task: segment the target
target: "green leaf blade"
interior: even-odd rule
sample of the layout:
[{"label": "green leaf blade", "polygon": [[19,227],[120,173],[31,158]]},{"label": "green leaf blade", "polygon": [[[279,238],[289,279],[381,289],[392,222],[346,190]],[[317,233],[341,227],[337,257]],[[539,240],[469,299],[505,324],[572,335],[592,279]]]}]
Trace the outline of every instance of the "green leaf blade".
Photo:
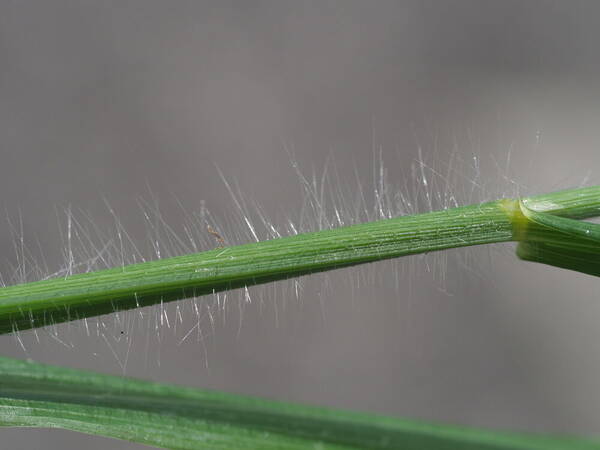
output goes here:
[{"label": "green leaf blade", "polygon": [[214,448],[267,449],[271,448],[286,449],[320,448],[325,449],[401,449],[414,450],[428,448],[455,450],[496,449],[550,450],[566,448],[583,450],[600,449],[597,443],[583,439],[555,438],[503,433],[459,427],[436,425],[379,416],[283,403],[224,393],[198,390],[92,373],[5,358],[0,358],[0,425],[11,426],[55,427],[129,440],[165,448],[193,449]]},{"label": "green leaf blade", "polygon": [[530,222],[517,249],[517,256],[521,259],[553,266],[595,276],[600,276],[600,225],[593,223],[575,220],[550,213],[534,201],[522,200],[520,204],[521,210]]}]

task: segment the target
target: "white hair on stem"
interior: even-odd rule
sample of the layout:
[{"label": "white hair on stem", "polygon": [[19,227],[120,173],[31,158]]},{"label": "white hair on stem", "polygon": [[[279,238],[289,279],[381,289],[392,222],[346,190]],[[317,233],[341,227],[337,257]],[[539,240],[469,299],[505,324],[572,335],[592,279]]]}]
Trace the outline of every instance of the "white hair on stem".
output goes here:
[{"label": "white hair on stem", "polygon": [[[103,227],[80,206],[68,204],[66,208],[56,210],[62,261],[48,261],[43,244],[34,236],[26,236],[23,214],[19,211],[16,219],[6,212],[5,228],[13,237],[14,256],[2,263],[0,286],[69,275],[220,247],[227,253],[227,246],[332,228],[369,221],[459,206],[527,192],[530,188],[519,183],[512,172],[513,148],[509,147],[504,155],[482,158],[474,149],[466,160],[455,143],[446,153],[436,146],[428,152],[419,144],[410,164],[406,167],[391,163],[382,146],[372,149],[372,177],[365,179],[356,165],[341,174],[334,153],[328,153],[320,170],[304,171],[287,147],[291,173],[298,182],[302,193],[300,204],[283,206],[280,214],[272,214],[217,166],[216,174],[230,197],[230,206],[223,215],[213,215],[202,199],[198,208],[186,205],[175,195],[167,201],[179,209],[183,221],[173,224],[161,209],[159,197],[147,185],[147,194],[136,199],[146,233],[144,237],[132,235],[123,223],[124,212],[116,211],[107,198],[102,199],[113,226]],[[318,307],[321,323],[327,325],[328,303],[338,284],[350,286],[352,294],[347,308],[363,307],[356,296],[364,287],[390,284],[399,294],[397,302],[410,301],[412,279],[417,271],[428,272],[439,290],[452,297],[454,285],[448,277],[449,268],[453,267],[452,275],[490,279],[486,267],[491,266],[490,245],[483,249],[462,249],[375,263],[334,272],[293,279],[177,301],[60,324],[53,323],[51,315],[46,318],[47,327],[27,331],[13,330],[13,340],[27,357],[32,347],[54,345],[71,351],[87,340],[96,344],[95,353],[108,353],[124,374],[132,358],[142,358],[147,367],[152,357],[159,366],[161,346],[170,339],[178,347],[198,347],[207,368],[210,350],[207,343],[234,319],[237,339],[243,338],[245,311],[259,312],[262,320],[272,320],[277,328],[284,329],[294,315],[310,302]]]}]

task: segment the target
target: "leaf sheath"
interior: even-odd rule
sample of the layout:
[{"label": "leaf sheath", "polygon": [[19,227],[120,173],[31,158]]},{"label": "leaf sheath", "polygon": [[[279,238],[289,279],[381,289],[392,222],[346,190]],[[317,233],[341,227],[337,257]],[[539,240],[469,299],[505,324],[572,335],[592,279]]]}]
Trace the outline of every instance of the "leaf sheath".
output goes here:
[{"label": "leaf sheath", "polygon": [[[520,240],[541,240],[557,237],[554,232],[532,222],[521,213],[518,200],[500,200],[492,202],[367,223],[236,246],[87,273],[0,288],[0,334],[110,313],[117,310],[122,310],[268,282],[385,259],[452,248]],[[531,206],[550,214],[571,218],[583,218],[600,214],[600,186],[559,192],[528,199]]]}]

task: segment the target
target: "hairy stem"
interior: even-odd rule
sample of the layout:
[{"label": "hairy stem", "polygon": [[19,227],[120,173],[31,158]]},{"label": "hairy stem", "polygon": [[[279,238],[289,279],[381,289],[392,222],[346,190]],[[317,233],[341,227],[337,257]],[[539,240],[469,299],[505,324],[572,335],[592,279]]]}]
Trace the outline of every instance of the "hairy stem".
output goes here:
[{"label": "hairy stem", "polygon": [[[190,297],[391,258],[452,248],[520,240],[541,242],[567,239],[554,230],[532,220],[525,215],[518,200],[503,199],[498,201],[390,219],[225,248],[65,277],[0,288],[0,334],[110,313],[116,310],[122,310]],[[558,192],[527,199],[528,208],[537,212],[574,219],[580,219],[600,215],[600,186]]]}]

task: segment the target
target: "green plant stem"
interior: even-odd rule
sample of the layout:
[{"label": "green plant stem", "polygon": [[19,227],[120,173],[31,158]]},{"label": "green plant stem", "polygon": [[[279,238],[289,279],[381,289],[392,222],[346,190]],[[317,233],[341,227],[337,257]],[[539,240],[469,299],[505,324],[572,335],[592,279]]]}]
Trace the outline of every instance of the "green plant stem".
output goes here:
[{"label": "green plant stem", "polygon": [[[523,258],[599,275],[600,227],[575,220],[600,215],[600,186],[559,192],[521,200],[505,200],[388,220],[233,247],[63,278],[0,288],[0,331],[8,332],[165,301],[399,256],[465,246],[519,240],[518,255]],[[509,450],[600,449],[600,444],[583,439],[520,435],[421,423],[390,418],[273,402],[228,394],[195,390],[85,372],[0,357],[0,426],[56,427],[130,440],[162,447],[185,449],[220,448],[264,449],[299,449],[304,448],[341,449],[361,448],[384,449],[504,449]]]},{"label": "green plant stem", "polygon": [[129,440],[161,447],[177,449],[303,449],[308,448],[331,449],[394,449],[415,450],[429,449],[462,450],[553,450],[564,449],[583,450],[600,449],[600,444],[583,439],[504,433],[453,426],[435,425],[373,415],[297,405],[211,391],[206,391],[104,375],[0,357],[0,426],[58,427],[82,432]]},{"label": "green plant stem", "polygon": [[592,223],[579,221],[541,212],[539,205],[531,205],[526,201],[522,201],[520,206],[523,214],[529,221],[530,225],[537,227],[545,232],[536,234],[531,239],[519,242],[517,249],[517,256],[522,259],[572,270],[600,277],[600,225]]},{"label": "green plant stem", "polygon": [[[534,224],[523,214],[518,200],[504,200],[385,220],[225,248],[82,274],[0,288],[0,334],[90,317],[127,309],[201,295],[385,259],[452,248],[520,240],[534,240],[555,239],[556,233],[543,226]],[[600,186],[553,193],[527,199],[530,207],[554,215],[575,219],[600,215]]]}]

